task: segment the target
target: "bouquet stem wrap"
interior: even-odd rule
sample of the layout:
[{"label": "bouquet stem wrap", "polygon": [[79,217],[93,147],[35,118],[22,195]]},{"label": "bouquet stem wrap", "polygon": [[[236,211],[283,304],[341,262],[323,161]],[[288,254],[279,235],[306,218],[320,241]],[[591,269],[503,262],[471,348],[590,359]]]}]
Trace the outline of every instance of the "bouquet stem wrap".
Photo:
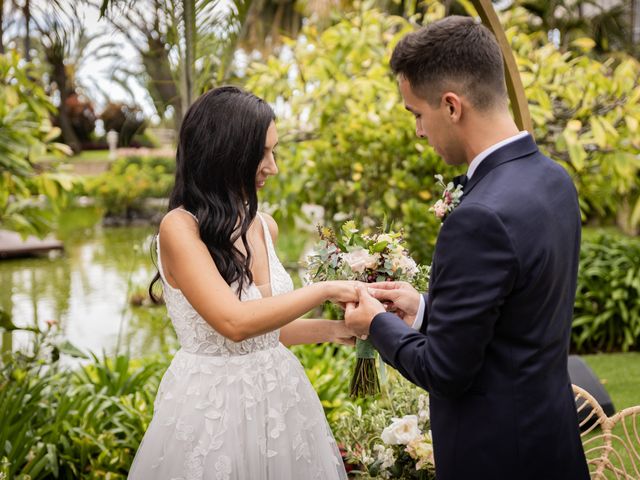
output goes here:
[{"label": "bouquet stem wrap", "polygon": [[376,352],[371,343],[367,340],[356,339],[356,355],[357,359],[350,385],[350,393],[351,397],[363,397],[377,395],[380,391],[380,385],[376,363]]}]

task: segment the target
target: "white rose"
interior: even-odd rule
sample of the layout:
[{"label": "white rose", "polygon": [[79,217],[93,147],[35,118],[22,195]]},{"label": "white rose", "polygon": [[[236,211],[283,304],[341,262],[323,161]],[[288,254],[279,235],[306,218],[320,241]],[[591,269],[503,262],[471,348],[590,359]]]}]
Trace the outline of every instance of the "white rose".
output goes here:
[{"label": "white rose", "polygon": [[394,240],[390,235],[385,233],[386,234],[381,234],[377,237],[376,241],[379,242],[386,241],[390,244],[394,242]]},{"label": "white rose", "polygon": [[406,445],[416,438],[420,436],[421,432],[418,426],[418,417],[415,415],[407,415],[400,419],[396,418],[393,418],[392,424],[384,429],[381,435],[382,441],[389,445],[397,445],[401,444]]},{"label": "white rose", "polygon": [[398,268],[402,269],[403,273],[413,276],[418,272],[417,263],[411,258],[403,255],[401,256],[399,261]]},{"label": "white rose", "polygon": [[377,264],[378,259],[375,255],[370,255],[368,251],[362,248],[358,248],[350,252],[342,254],[342,258],[349,266],[354,273],[363,273],[366,268],[374,268]]}]

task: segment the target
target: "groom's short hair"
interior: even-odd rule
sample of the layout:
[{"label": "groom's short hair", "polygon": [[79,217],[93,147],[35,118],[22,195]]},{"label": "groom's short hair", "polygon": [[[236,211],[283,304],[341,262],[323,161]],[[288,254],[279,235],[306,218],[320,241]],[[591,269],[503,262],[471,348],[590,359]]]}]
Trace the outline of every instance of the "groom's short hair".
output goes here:
[{"label": "groom's short hair", "polygon": [[466,97],[477,110],[487,110],[497,106],[506,106],[508,100],[505,83],[503,59],[500,48],[494,36],[486,27],[469,17],[450,16],[422,28],[403,37],[394,49],[390,62],[391,68],[395,74],[408,80],[413,92],[433,106],[438,105],[442,94],[449,89]]}]

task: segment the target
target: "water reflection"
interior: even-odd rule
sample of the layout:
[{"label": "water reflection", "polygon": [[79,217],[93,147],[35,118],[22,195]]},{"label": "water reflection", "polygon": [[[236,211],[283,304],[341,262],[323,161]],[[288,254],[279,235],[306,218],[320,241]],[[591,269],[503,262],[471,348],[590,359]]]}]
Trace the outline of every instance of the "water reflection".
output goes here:
[{"label": "water reflection", "polygon": [[[129,307],[128,296],[134,288],[146,286],[156,271],[149,254],[149,249],[156,227],[143,226],[102,228],[97,211],[84,209],[71,211],[66,214],[58,237],[64,242],[65,251],[61,256],[0,261],[0,305],[12,315],[15,324],[22,327],[37,325],[44,329],[48,320],[57,320],[65,337],[82,349],[111,354],[128,350],[134,355],[153,353],[169,348],[173,341],[173,335],[163,307],[151,310]],[[28,342],[28,333],[14,332],[14,345],[21,346]]]}]

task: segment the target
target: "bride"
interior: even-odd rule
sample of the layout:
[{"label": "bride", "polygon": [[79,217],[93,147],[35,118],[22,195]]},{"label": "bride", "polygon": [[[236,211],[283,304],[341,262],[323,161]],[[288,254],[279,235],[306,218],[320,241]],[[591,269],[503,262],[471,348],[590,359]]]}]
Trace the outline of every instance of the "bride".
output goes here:
[{"label": "bride", "polygon": [[227,479],[250,480],[347,479],[342,460],[318,398],[298,360],[284,345],[330,341],[352,344],[352,334],[341,321],[298,318],[324,301],[349,302],[356,299],[354,282],[330,282],[315,284],[294,291],[292,281],[277,257],[273,246],[279,229],[271,217],[257,212],[257,190],[263,187],[268,177],[278,173],[275,155],[277,136],[273,110],[260,98],[234,87],[219,87],[204,94],[188,109],[180,133],[175,183],[170,199],[169,210],[160,224],[157,246],[159,272],[152,284],[161,279],[166,305],[181,346],[164,376],[158,390],[153,417],[128,474],[130,479]]}]

